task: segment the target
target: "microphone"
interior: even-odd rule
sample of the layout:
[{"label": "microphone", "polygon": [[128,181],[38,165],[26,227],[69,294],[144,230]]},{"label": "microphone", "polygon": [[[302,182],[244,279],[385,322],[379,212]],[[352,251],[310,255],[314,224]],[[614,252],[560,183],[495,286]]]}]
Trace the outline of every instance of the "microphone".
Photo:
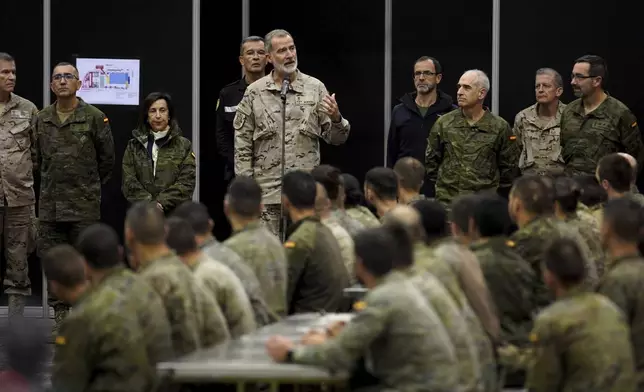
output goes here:
[{"label": "microphone", "polygon": [[290,78],[291,77],[287,76],[283,79],[282,83],[280,95],[282,100],[286,100],[286,95],[288,90],[290,86]]}]

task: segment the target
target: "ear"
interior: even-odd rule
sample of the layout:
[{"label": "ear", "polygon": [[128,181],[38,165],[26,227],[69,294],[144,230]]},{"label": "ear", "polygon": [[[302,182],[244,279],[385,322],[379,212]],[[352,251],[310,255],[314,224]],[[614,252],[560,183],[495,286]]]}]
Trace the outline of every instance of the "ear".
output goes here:
[{"label": "ear", "polygon": [[468,221],[468,232],[467,234],[471,236],[471,235],[477,231],[476,224],[473,217],[470,217]]},{"label": "ear", "polygon": [[441,74],[437,74],[436,77],[436,83],[439,84],[441,82],[442,78],[443,75]]},{"label": "ear", "polygon": [[211,219],[209,219],[208,223],[209,227],[209,231],[212,231],[215,225],[213,220]]},{"label": "ear", "polygon": [[563,87],[559,87],[556,89],[556,93],[555,93],[558,98],[562,95],[564,90],[563,91]]},{"label": "ear", "polygon": [[267,53],[266,56],[267,61],[272,64],[273,64],[273,59],[271,54],[269,53]]},{"label": "ear", "polygon": [[241,54],[239,57],[239,61],[240,65],[242,65],[243,66],[245,61],[244,60],[243,56]]},{"label": "ear", "polygon": [[461,233],[460,229],[458,227],[454,222],[450,222],[449,224],[450,228],[450,233],[451,231],[452,236],[459,236]]},{"label": "ear", "polygon": [[604,179],[604,180],[601,181],[601,185],[604,190],[608,190],[610,187],[610,185],[608,181]]}]

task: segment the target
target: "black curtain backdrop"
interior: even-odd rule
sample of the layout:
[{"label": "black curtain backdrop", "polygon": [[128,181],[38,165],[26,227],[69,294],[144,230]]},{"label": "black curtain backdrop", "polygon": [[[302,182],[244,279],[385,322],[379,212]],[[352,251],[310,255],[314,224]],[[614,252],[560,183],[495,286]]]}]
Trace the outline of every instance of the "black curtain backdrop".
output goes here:
[{"label": "black curtain backdrop", "polygon": [[250,34],[263,36],[272,29],[281,28],[292,34],[298,51],[299,68],[303,72],[321,80],[331,94],[335,93],[341,113],[351,124],[351,133],[347,142],[342,146],[330,146],[322,143],[321,151],[323,163],[335,165],[345,172],[351,173],[361,180],[369,169],[383,164],[384,138],[383,120],[384,86],[384,0],[325,1],[308,4],[304,8],[300,2],[288,1],[278,7],[269,2],[250,0]]},{"label": "black curtain backdrop", "polygon": [[[392,108],[405,93],[414,91],[413,76],[413,66],[416,60],[422,56],[430,56],[436,58],[443,66],[443,78],[439,86],[442,91],[456,99],[456,85],[461,75],[469,69],[481,69],[491,80],[492,60],[492,1],[481,2],[469,1],[423,2],[408,0],[394,0],[393,4],[392,29],[393,52],[392,59]],[[489,93],[485,105],[491,105],[491,97]]]},{"label": "black curtain backdrop", "polygon": [[[221,88],[241,77],[241,66],[238,59],[242,34],[242,12],[241,1],[220,2],[208,1],[201,1],[201,74],[205,79],[205,83],[201,84],[200,97],[201,101],[200,122],[200,201],[208,207],[209,212],[215,223],[214,234],[220,240],[224,240],[229,233],[228,225],[223,212],[223,200],[226,190],[223,178],[224,172],[223,160],[218,158],[215,131],[216,119],[215,110],[219,92]],[[221,29],[225,25],[225,31]]]},{"label": "black curtain backdrop", "polygon": [[[17,76],[15,93],[31,101],[41,110],[43,102],[42,82],[43,76],[43,35],[42,24],[43,16],[42,1],[38,0],[31,1],[13,1],[3,2],[0,14],[0,30],[3,34],[2,45],[0,45],[0,51],[9,53],[16,59]],[[29,275],[32,282],[33,295],[28,305],[38,305],[40,301],[42,279],[38,258],[32,255],[29,260]],[[4,278],[6,262],[2,251],[0,266],[0,276]],[[0,293],[0,306],[7,306],[7,297]],[[26,33],[26,23],[29,23],[28,33]],[[2,249],[4,249],[4,241],[2,240]]]}]

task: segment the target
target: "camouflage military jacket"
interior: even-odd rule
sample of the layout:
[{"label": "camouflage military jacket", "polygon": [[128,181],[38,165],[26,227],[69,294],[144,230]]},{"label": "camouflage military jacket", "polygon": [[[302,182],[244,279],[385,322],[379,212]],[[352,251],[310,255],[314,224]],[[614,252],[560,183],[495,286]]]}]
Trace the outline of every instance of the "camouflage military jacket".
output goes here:
[{"label": "camouflage military jacket", "polygon": [[565,221],[570,225],[577,229],[581,237],[587,246],[591,256],[595,262],[598,277],[602,277],[605,267],[605,255],[600,238],[600,229],[592,214],[585,212],[582,210],[568,216]]},{"label": "camouflage military jacket", "polygon": [[347,208],[346,211],[347,215],[348,215],[359,222],[362,223],[365,228],[371,228],[380,226],[381,224],[377,217],[366,207],[362,206],[354,206],[356,207]]},{"label": "camouflage military jacket", "polygon": [[517,136],[517,140],[520,144],[522,149],[519,161],[519,167],[523,174],[554,175],[563,173],[564,167],[564,163],[561,155],[560,132],[560,125],[561,115],[566,105],[559,101],[555,118],[544,126],[540,123],[538,113],[538,104],[535,104],[519,112],[515,118],[513,133]]},{"label": "camouflage military jacket", "polygon": [[37,113],[36,106],[31,102],[17,95],[12,93],[10,100],[0,112],[0,205],[4,205],[5,197],[8,206],[13,207],[31,205],[35,204],[34,183],[34,172],[37,168],[37,140],[33,129],[30,125]]},{"label": "camouflage military jacket", "polygon": [[[271,73],[248,86],[242,100],[238,105],[234,122],[235,136],[234,162],[236,175],[254,177],[263,188],[263,204],[279,204],[281,195],[281,159],[283,108],[280,96],[280,89],[275,82]],[[290,89],[286,97],[285,172],[297,169],[310,170],[319,165],[320,161],[319,138],[332,145],[343,144],[347,139],[351,128],[346,118],[334,124],[329,117],[320,110],[321,101],[328,93],[323,83],[315,78],[298,71],[297,76],[291,83]]]},{"label": "camouflage military jacket", "polygon": [[586,114],[581,99],[577,99],[568,105],[561,116],[561,137],[562,155],[566,165],[566,171],[570,174],[587,174],[594,175],[599,160],[610,153],[625,152],[636,158],[638,162],[644,162],[644,150],[640,132],[635,116],[623,103],[609,95],[592,113]]},{"label": "camouflage military jacket", "polygon": [[608,271],[599,283],[598,292],[606,296],[621,309],[626,316],[626,322],[630,325],[631,339],[633,349],[638,382],[638,391],[644,390],[644,299],[642,292],[644,285],[644,259],[639,255],[635,254],[613,259],[608,263]]},{"label": "camouflage military jacket", "polygon": [[228,328],[220,307],[215,300],[195,278],[192,273],[178,258],[173,252],[167,255],[150,261],[141,267],[139,273],[154,289],[158,293],[162,300],[170,322],[172,341],[175,355],[182,356],[203,348],[210,347],[223,342],[231,337]]},{"label": "camouflage military jacket", "polygon": [[449,203],[455,196],[485,190],[495,190],[499,187],[509,187],[519,174],[518,163],[520,151],[508,123],[500,117],[486,111],[483,117],[474,125],[469,125],[461,110],[455,110],[440,117],[433,126],[429,134],[425,160],[427,175],[436,185],[436,199],[443,203]]},{"label": "camouflage military jacket", "polygon": [[338,336],[320,345],[298,346],[293,353],[293,359],[295,363],[324,367],[333,370],[347,370],[360,358],[364,356],[369,364],[371,373],[379,379],[384,389],[394,389],[404,391],[426,391],[451,392],[459,390],[459,377],[455,350],[439,317],[420,292],[404,275],[398,272],[390,272],[376,288],[370,290],[364,298],[365,308],[359,311]]},{"label": "camouflage military jacket", "polygon": [[258,221],[247,225],[244,229],[233,234],[227,241],[223,244],[241,257],[241,262],[249,266],[259,281],[261,289],[272,312],[282,316],[286,315],[287,311],[286,301],[287,285],[287,258],[282,241]]},{"label": "camouflage military jacket", "polygon": [[167,213],[184,202],[192,199],[196,183],[196,164],[191,142],[181,135],[181,131],[178,127],[174,127],[169,130],[168,136],[158,143],[158,154],[155,172],[153,162],[147,150],[148,137],[150,130],[136,129],[132,131],[133,138],[129,141],[124,154],[122,166],[122,193],[131,204],[143,200],[159,202]]},{"label": "camouflage military jacket", "polygon": [[577,289],[571,291],[541,312],[535,321],[534,329],[531,335],[532,356],[527,371],[526,389],[533,392],[572,391],[635,392],[636,381],[634,371],[633,357],[628,326],[621,311],[609,300],[602,296]]},{"label": "camouflage military jacket", "polygon": [[155,368],[148,358],[145,335],[149,331],[143,330],[133,306],[136,302],[128,299],[127,294],[117,290],[105,281],[86,293],[73,305],[73,310],[62,323],[55,341],[56,342],[51,382],[53,390],[69,392],[100,391],[127,391],[146,392],[152,390],[156,379]]},{"label": "camouflage military jacket", "polygon": [[34,121],[34,129],[38,142],[40,160],[39,165],[41,179],[39,205],[39,219],[43,221],[91,221],[100,219],[101,187],[112,175],[115,158],[113,137],[108,119],[100,110],[79,98],[79,104],[69,118],[62,124],[57,114],[55,103],[39,112]]},{"label": "camouflage military jacket", "polygon": [[327,227],[328,227],[338,242],[344,263],[352,285],[356,283],[355,272],[354,274],[355,256],[354,242],[348,231],[338,223],[335,219],[329,218],[325,219],[322,219],[322,223]]},{"label": "camouflage military jacket", "polygon": [[332,212],[330,219],[334,220],[348,232],[351,237],[353,237],[366,228],[365,225],[358,220],[352,217],[343,209],[335,208]]}]

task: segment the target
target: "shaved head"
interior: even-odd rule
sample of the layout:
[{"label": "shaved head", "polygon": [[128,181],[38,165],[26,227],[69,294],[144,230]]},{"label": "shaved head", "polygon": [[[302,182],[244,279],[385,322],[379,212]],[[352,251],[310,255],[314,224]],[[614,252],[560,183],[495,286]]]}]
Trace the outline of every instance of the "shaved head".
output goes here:
[{"label": "shaved head", "polygon": [[385,214],[383,218],[383,226],[400,225],[404,227],[409,233],[413,241],[421,240],[424,236],[424,232],[422,226],[421,217],[418,211],[413,207],[406,205],[398,205]]},{"label": "shaved head", "polygon": [[631,155],[630,154],[621,152],[622,153],[617,153],[621,156],[628,160],[629,164],[634,168],[638,167],[637,166],[637,162],[635,158]]}]

